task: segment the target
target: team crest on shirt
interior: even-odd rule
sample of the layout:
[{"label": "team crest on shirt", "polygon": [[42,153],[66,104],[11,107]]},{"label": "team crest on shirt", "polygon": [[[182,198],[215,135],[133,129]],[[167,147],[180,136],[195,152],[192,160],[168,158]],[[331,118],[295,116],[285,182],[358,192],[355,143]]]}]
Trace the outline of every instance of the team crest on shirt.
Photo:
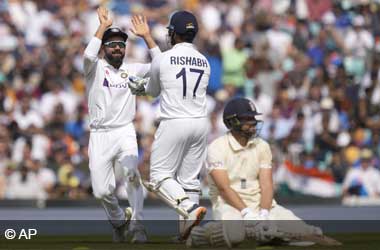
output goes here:
[{"label": "team crest on shirt", "polygon": [[121,73],[121,78],[126,79],[128,77],[128,73],[124,72]]}]

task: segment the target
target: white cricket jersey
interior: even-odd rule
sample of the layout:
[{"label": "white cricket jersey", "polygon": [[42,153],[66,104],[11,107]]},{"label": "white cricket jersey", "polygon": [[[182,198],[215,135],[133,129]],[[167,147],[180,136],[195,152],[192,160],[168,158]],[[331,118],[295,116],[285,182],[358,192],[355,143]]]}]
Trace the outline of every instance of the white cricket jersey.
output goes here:
[{"label": "white cricket jersey", "polygon": [[[135,116],[136,104],[136,98],[130,91],[128,85],[128,76],[131,75],[142,77],[147,77],[150,69],[150,64],[141,64],[139,63],[127,64],[123,62],[120,68],[116,69],[105,60],[98,57],[98,54],[101,47],[101,41],[98,37],[93,37],[84,52],[84,71],[86,82],[86,91],[87,95],[91,130],[105,130],[122,127],[132,122]],[[157,46],[150,50],[152,58],[161,53]]]},{"label": "white cricket jersey", "polygon": [[161,94],[160,103],[160,119],[190,118],[207,117],[206,102],[207,102],[206,91],[210,75],[210,65],[206,58],[190,43],[179,43],[169,50],[160,54],[160,55],[153,59],[151,69],[150,80],[146,89],[147,93],[155,97]]},{"label": "white cricket jersey", "polygon": [[[241,146],[237,140],[233,136],[230,131],[228,133],[218,138],[211,143],[208,148],[207,167],[208,173],[215,169],[221,169],[226,170],[230,181],[230,185],[240,196],[246,204],[258,203],[260,201],[261,193],[258,176],[261,168],[272,168],[272,156],[270,147],[268,143],[262,139],[257,137],[250,139],[245,147]],[[212,178],[209,175],[210,199],[215,204],[220,194],[217,187]]]}]

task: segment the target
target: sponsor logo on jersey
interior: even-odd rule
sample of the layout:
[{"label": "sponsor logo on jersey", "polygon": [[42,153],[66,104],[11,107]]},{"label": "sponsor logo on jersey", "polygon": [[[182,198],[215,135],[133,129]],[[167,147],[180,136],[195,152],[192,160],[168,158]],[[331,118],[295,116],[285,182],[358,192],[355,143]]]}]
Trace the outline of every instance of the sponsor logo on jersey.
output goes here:
[{"label": "sponsor logo on jersey", "polygon": [[113,83],[109,84],[109,87],[114,88],[124,89],[128,88],[128,84],[126,83],[112,84]]},{"label": "sponsor logo on jersey", "polygon": [[223,168],[223,162],[219,161],[214,161],[216,162],[210,162],[209,164],[212,169],[216,168],[214,169]]},{"label": "sponsor logo on jersey", "polygon": [[104,77],[103,85],[104,87],[115,88],[124,89],[128,88],[128,84],[125,82],[126,83],[121,83],[115,84],[111,82],[110,82],[105,78]]},{"label": "sponsor logo on jersey", "polygon": [[105,78],[104,77],[103,86],[108,87],[109,87],[109,83],[107,79]]}]

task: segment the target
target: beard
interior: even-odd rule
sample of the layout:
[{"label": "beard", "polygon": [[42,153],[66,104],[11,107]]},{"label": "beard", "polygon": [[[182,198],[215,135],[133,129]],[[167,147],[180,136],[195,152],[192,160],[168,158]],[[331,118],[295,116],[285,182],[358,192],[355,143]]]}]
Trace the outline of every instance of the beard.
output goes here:
[{"label": "beard", "polygon": [[112,64],[118,64],[122,63],[124,56],[124,54],[120,51],[116,51],[114,52],[105,54],[105,56],[108,62]]},{"label": "beard", "polygon": [[256,130],[254,131],[240,131],[241,135],[246,138],[249,139],[256,137]]},{"label": "beard", "polygon": [[166,42],[168,46],[168,48],[170,48],[176,44],[174,38],[175,35],[174,31],[170,30],[169,29],[166,35]]},{"label": "beard", "polygon": [[171,46],[174,46],[176,43],[174,39],[174,35],[170,36],[170,42]]},{"label": "beard", "polygon": [[260,121],[258,124],[251,128],[247,129],[241,129],[241,126],[239,131],[242,136],[248,139],[249,139],[257,137],[261,129],[261,127],[262,125]]},{"label": "beard", "polygon": [[174,46],[173,42],[174,42],[173,38],[167,34],[166,34],[165,38],[165,42],[164,47],[165,45],[166,50],[169,49],[170,49]]}]

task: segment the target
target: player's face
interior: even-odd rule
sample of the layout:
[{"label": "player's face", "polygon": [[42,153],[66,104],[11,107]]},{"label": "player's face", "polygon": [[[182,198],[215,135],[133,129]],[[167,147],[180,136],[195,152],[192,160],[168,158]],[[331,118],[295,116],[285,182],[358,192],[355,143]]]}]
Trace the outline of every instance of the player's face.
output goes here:
[{"label": "player's face", "polygon": [[241,118],[240,121],[242,125],[241,126],[241,130],[244,135],[249,138],[250,138],[255,135],[257,131],[257,127],[258,121],[254,119],[245,118]]},{"label": "player's face", "polygon": [[120,63],[122,62],[125,55],[125,50],[126,44],[122,38],[120,37],[110,37],[104,44],[104,49],[105,57],[109,63]]}]

